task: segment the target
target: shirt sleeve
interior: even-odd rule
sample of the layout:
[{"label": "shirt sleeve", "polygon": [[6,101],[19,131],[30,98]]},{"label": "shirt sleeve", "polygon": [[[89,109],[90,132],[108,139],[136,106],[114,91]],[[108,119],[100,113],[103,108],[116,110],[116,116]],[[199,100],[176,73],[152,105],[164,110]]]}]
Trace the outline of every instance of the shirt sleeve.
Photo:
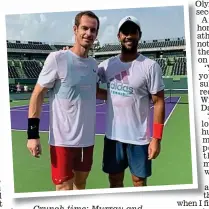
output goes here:
[{"label": "shirt sleeve", "polygon": [[155,94],[160,91],[162,91],[165,87],[162,75],[162,70],[160,66],[156,61],[151,67],[149,70],[148,81],[148,90],[150,94]]},{"label": "shirt sleeve", "polygon": [[102,83],[106,83],[105,68],[105,63],[103,62],[99,64],[98,69],[97,76],[98,74],[98,81]]},{"label": "shirt sleeve", "polygon": [[96,76],[96,82],[99,83],[100,81],[100,79],[98,75],[98,66],[97,64],[95,68]]},{"label": "shirt sleeve", "polygon": [[55,58],[54,53],[50,53],[46,59],[44,63],[44,65],[39,75],[39,77],[37,83],[43,87],[50,88],[52,88],[54,85],[55,81],[57,78],[57,63]]}]

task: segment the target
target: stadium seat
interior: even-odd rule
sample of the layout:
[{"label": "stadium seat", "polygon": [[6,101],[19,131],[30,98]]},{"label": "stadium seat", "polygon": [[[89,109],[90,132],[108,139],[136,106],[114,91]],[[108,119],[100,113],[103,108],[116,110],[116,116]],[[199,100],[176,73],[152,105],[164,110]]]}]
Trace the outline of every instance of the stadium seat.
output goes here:
[{"label": "stadium seat", "polygon": [[18,43],[12,43],[8,42],[7,44],[7,48],[20,49],[27,49],[42,50],[52,50],[52,48],[47,44],[34,44]]},{"label": "stadium seat", "polygon": [[[12,52],[8,52],[8,70],[9,78],[38,78],[46,57],[49,53],[51,51],[59,50],[66,46],[72,47],[72,44],[55,44],[51,45],[39,42],[34,42],[22,43],[19,41],[13,42],[7,40],[7,48],[12,49],[26,49],[32,52],[21,52],[17,53],[16,51]],[[177,39],[173,40],[168,39],[162,40],[141,41],[138,46],[138,49],[149,49],[142,52],[142,54],[152,59],[154,59],[158,62],[162,69],[163,76],[187,75],[186,62],[185,52],[181,49],[182,50],[164,50],[161,58],[155,58],[157,57],[161,57],[161,50],[156,50],[156,48],[185,46],[185,39]],[[121,44],[117,43],[112,44],[110,43],[102,46],[97,47],[94,52],[100,52],[96,54],[89,53],[89,57],[93,55],[99,64],[104,60],[119,53],[121,49]],[[111,56],[108,52],[113,52]],[[36,52],[41,49],[41,52]],[[43,51],[47,51],[44,54]]]},{"label": "stadium seat", "polygon": [[15,67],[13,66],[8,66],[9,78],[19,78],[19,76],[17,72]]},{"label": "stadium seat", "polygon": [[[155,48],[172,47],[183,46],[185,45],[185,41],[184,39],[182,40],[178,40],[164,41],[166,40],[158,41],[143,41],[140,43],[139,44],[138,48],[141,49],[151,48]],[[119,44],[106,44],[101,47],[101,48],[97,50],[97,52],[101,52],[114,51],[120,51],[121,49],[121,45]]]},{"label": "stadium seat", "polygon": [[171,75],[184,75],[188,74],[185,72],[187,71],[186,68],[186,58],[184,57],[180,57],[176,59],[172,69]]},{"label": "stadium seat", "polygon": [[25,74],[28,78],[38,78],[39,75],[41,71],[42,67],[41,67],[39,63],[38,65],[38,61],[34,61],[34,60],[32,61],[21,61],[23,69],[23,70]]}]

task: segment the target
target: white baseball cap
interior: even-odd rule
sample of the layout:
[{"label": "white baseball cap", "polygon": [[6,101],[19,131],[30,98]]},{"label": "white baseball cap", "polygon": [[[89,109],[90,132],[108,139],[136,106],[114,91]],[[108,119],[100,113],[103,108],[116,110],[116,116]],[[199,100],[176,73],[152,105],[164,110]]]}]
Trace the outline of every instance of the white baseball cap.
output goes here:
[{"label": "white baseball cap", "polygon": [[118,31],[119,31],[121,27],[125,22],[129,21],[134,23],[140,28],[141,28],[140,25],[140,24],[137,18],[133,16],[127,16],[123,18],[122,18],[119,23],[118,27]]}]

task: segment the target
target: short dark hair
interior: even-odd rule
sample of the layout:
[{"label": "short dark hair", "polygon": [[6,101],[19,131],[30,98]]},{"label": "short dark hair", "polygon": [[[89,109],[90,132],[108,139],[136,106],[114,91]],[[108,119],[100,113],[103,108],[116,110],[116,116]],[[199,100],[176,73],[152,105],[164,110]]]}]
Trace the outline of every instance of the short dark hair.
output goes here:
[{"label": "short dark hair", "polygon": [[82,17],[83,16],[87,16],[93,18],[95,18],[96,19],[98,24],[97,27],[97,32],[99,30],[100,24],[99,18],[91,11],[85,11],[78,13],[75,18],[75,25],[78,27],[80,24],[80,20]]}]

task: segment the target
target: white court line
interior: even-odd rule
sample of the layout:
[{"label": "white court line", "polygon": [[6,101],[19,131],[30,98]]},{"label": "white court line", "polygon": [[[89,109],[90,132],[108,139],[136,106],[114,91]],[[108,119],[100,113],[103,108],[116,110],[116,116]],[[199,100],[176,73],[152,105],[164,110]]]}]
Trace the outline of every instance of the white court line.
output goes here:
[{"label": "white court line", "polygon": [[[10,129],[13,131],[20,131],[18,132],[24,131],[28,131],[23,129],[22,130],[18,129]],[[50,131],[39,131],[40,133],[44,132],[42,133],[48,133]]]},{"label": "white court line", "polygon": [[11,109],[11,111],[13,111],[18,110],[16,111],[21,110],[27,110],[27,112],[29,108],[27,107],[21,107],[19,108]]},{"label": "white court line", "polygon": [[[15,110],[10,110],[10,112],[28,112],[28,110],[24,109],[13,109]],[[51,111],[41,111],[41,113],[44,112],[48,112],[49,113]]]},{"label": "white court line", "polygon": [[172,110],[168,116],[164,124],[165,125],[166,125],[168,121],[175,109],[179,102],[181,98],[180,96],[179,98]]},{"label": "white court line", "polygon": [[[30,106],[28,105],[21,105],[17,106],[10,107],[12,110],[14,108],[19,109],[23,109],[24,107],[27,108]],[[106,104],[105,102],[101,104],[96,104],[96,106],[102,106]],[[48,104],[45,103],[41,106],[47,106],[50,104],[46,103]],[[164,100],[168,99],[170,97],[166,97]],[[153,107],[152,105],[151,109]],[[21,108],[18,108],[19,107]]]},{"label": "white court line", "polygon": [[[28,105],[17,105],[19,106],[14,106],[10,107],[10,109],[17,108],[18,110],[18,107],[23,108],[23,107],[28,108],[30,106]],[[42,105],[42,106],[46,106],[49,105],[45,103],[43,104]]]},{"label": "white court line", "polygon": [[[166,97],[165,99],[164,97],[164,101],[168,99],[170,97]],[[150,107],[150,109],[154,107],[154,105]]]},{"label": "white court line", "polygon": [[[181,98],[180,96],[176,103],[172,109],[172,111],[171,111],[166,119],[165,123],[164,121],[164,127],[166,125],[173,112],[176,107],[178,103]],[[166,97],[164,100],[168,99],[170,97]],[[153,105],[150,109],[154,107],[154,105]]]},{"label": "white court line", "polygon": [[[102,113],[106,113],[104,112],[95,112],[100,114]],[[164,100],[168,99],[170,97],[166,97]],[[154,105],[149,108],[151,109],[155,106]],[[100,104],[100,105],[104,105],[105,103],[104,104]]]},{"label": "white court line", "polygon": [[106,103],[105,102],[101,104],[96,104],[96,107],[99,106],[105,105]]},{"label": "white court line", "polygon": [[[13,109],[15,110],[10,110],[10,112],[28,112],[28,110],[24,109]],[[96,112],[96,114],[107,114],[104,112]],[[44,112],[48,113],[51,111],[41,111],[41,113]]]},{"label": "white court line", "polygon": [[[169,114],[164,124],[165,127],[168,121],[175,109],[178,104],[179,100],[180,102],[181,97],[179,97],[179,98],[172,110]],[[96,136],[103,136],[106,134],[96,134]],[[170,98],[168,97],[166,98],[164,99],[166,100],[168,98]],[[155,107],[153,106],[151,107],[149,108],[151,109],[153,107]]]},{"label": "white court line", "polygon": [[[12,110],[9,111],[13,112],[28,112],[28,110],[24,109],[16,109]],[[106,114],[106,112],[96,112],[96,114]],[[43,112],[48,112],[49,113],[51,111],[40,111]]]},{"label": "white court line", "polygon": [[13,108],[24,107],[28,107],[28,105],[19,105],[17,106],[13,106],[11,107],[10,105],[11,110]]},{"label": "white court line", "polygon": [[[166,125],[168,121],[175,109],[178,104],[178,103],[181,98],[180,96],[179,98],[172,110],[168,116],[164,124],[166,127]],[[10,130],[13,131],[27,131],[27,130],[13,129]],[[47,133],[50,131],[39,131],[40,133],[44,132],[42,133]],[[94,134],[99,136],[103,136],[106,134]],[[168,98],[170,97],[166,97],[165,100]],[[150,110],[152,107],[154,106],[150,107]],[[103,113],[101,112],[101,114],[105,114]]]},{"label": "white court line", "polygon": [[[20,110],[26,108],[30,107],[28,106],[30,105],[21,105],[17,106],[13,106],[9,108],[11,109],[15,108],[15,110]],[[107,103],[104,103],[100,104],[96,104],[96,106],[101,106],[106,104]],[[48,102],[47,104],[45,103],[41,106],[49,106]],[[18,108],[19,107],[21,108]]]},{"label": "white court line", "polygon": [[[13,131],[24,132],[28,130],[13,129],[10,130]],[[41,133],[49,133],[49,131],[38,131]],[[97,137],[97,135],[100,136],[104,136],[104,134],[95,134]]]}]

